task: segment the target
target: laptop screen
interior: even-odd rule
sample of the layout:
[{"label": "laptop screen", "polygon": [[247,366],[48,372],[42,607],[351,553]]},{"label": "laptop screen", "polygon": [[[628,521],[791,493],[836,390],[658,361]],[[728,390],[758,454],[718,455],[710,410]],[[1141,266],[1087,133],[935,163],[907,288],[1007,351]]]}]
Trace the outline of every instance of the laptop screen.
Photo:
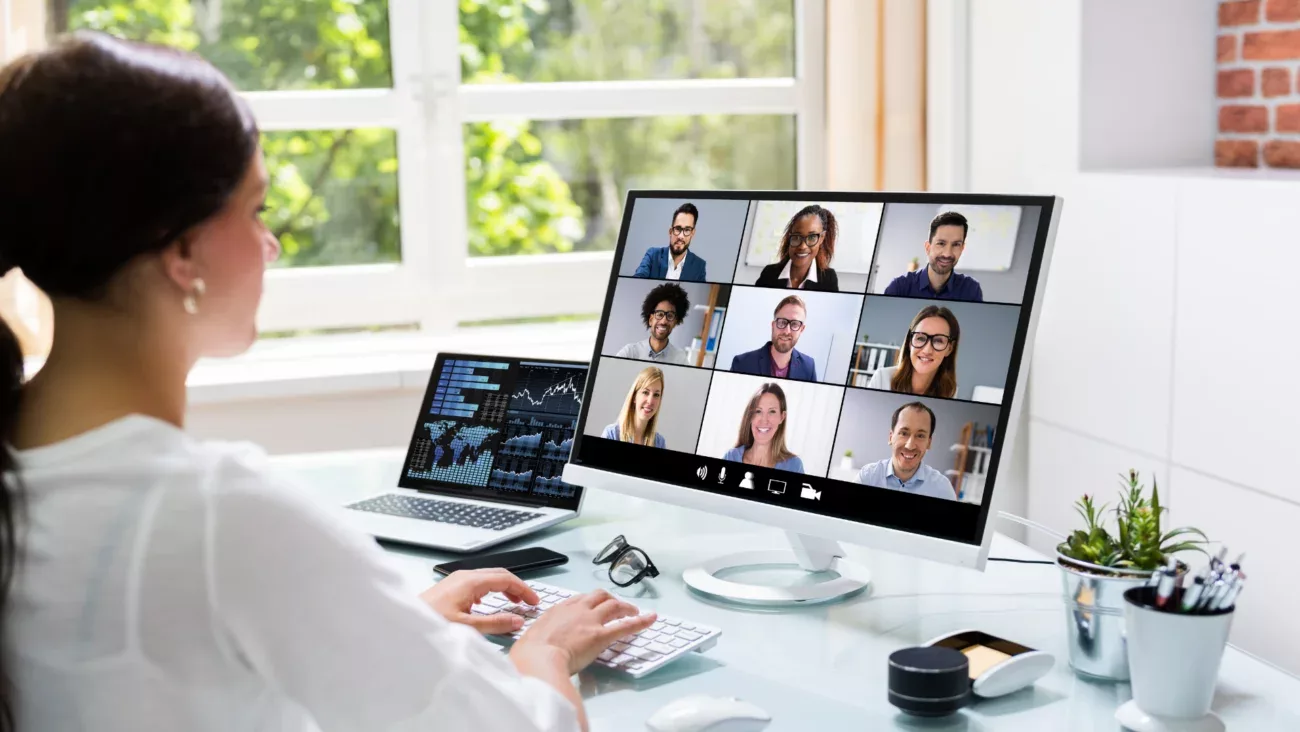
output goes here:
[{"label": "laptop screen", "polygon": [[570,453],[581,408],[588,366],[580,362],[528,360],[476,355],[440,354],[433,370],[407,454],[399,486],[437,493],[567,509],[578,508],[581,488],[563,482],[560,477]]}]

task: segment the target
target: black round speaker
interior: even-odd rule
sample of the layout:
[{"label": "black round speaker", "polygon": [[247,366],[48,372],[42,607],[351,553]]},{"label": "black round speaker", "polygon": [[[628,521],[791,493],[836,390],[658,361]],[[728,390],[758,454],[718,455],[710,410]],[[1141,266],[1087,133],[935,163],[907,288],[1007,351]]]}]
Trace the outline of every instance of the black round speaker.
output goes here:
[{"label": "black round speaker", "polygon": [[971,688],[968,659],[960,652],[949,648],[927,646],[902,649],[893,653],[889,658],[888,694],[889,702],[904,712],[917,716],[932,717],[946,716],[959,710],[971,701]]}]

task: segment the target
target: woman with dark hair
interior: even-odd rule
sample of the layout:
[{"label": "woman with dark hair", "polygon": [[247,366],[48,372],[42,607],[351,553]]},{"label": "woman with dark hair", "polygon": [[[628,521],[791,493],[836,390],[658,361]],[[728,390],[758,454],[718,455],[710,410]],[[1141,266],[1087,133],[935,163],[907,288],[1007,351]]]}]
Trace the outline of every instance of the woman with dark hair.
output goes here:
[{"label": "woman with dark hair", "polygon": [[787,401],[783,390],[777,383],[764,383],[749,400],[739,426],[737,444],[723,455],[723,459],[757,466],[804,473],[802,459],[789,450],[786,444]]},{"label": "woman with dark hair", "polygon": [[814,204],[805,207],[795,214],[786,225],[779,250],[779,261],[764,268],[756,282],[756,286],[838,292],[837,274],[829,267],[833,260],[838,227],[835,217],[829,209]]},{"label": "woman with dark hair", "polygon": [[183,432],[187,373],[201,357],[238,355],[252,345],[265,265],[278,256],[279,244],[260,219],[268,182],[253,116],[222,75],[196,56],[96,35],[78,35],[0,69],[0,272],[17,267],[52,298],[55,341],[42,369],[25,384],[21,350],[8,326],[0,331],[0,611],[6,641],[0,663],[0,730],[464,729],[573,730],[585,725],[581,700],[569,678],[618,637],[648,627],[654,616],[627,619],[636,609],[602,592],[580,596],[549,610],[504,656],[480,635],[518,629],[509,617],[472,615],[472,604],[492,590],[529,603],[539,600],[526,584],[503,570],[453,574],[416,599],[373,542],[274,476],[255,449],[196,440]]},{"label": "woman with dark hair", "polygon": [[957,361],[960,327],[956,316],[946,307],[928,305],[916,314],[908,330],[897,365],[876,369],[866,387],[925,396],[955,398],[958,390],[957,375]]}]

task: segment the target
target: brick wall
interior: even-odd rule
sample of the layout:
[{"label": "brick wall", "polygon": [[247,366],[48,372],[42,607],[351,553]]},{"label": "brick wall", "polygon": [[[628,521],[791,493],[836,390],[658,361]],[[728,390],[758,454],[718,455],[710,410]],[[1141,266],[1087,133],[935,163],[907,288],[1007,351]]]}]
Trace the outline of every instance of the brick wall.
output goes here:
[{"label": "brick wall", "polygon": [[1218,134],[1215,146],[1215,164],[1222,167],[1253,167],[1300,168],[1300,0],[1221,0],[1218,10],[1217,66]]}]

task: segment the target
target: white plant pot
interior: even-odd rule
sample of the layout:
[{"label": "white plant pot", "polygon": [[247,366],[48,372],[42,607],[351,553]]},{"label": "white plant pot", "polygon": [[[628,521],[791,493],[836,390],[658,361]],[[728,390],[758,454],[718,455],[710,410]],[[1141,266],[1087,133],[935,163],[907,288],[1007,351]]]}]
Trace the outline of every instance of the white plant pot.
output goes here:
[{"label": "white plant pot", "polygon": [[843,471],[851,471],[853,468],[853,463],[852,458],[848,457],[842,457],[840,466]]}]

